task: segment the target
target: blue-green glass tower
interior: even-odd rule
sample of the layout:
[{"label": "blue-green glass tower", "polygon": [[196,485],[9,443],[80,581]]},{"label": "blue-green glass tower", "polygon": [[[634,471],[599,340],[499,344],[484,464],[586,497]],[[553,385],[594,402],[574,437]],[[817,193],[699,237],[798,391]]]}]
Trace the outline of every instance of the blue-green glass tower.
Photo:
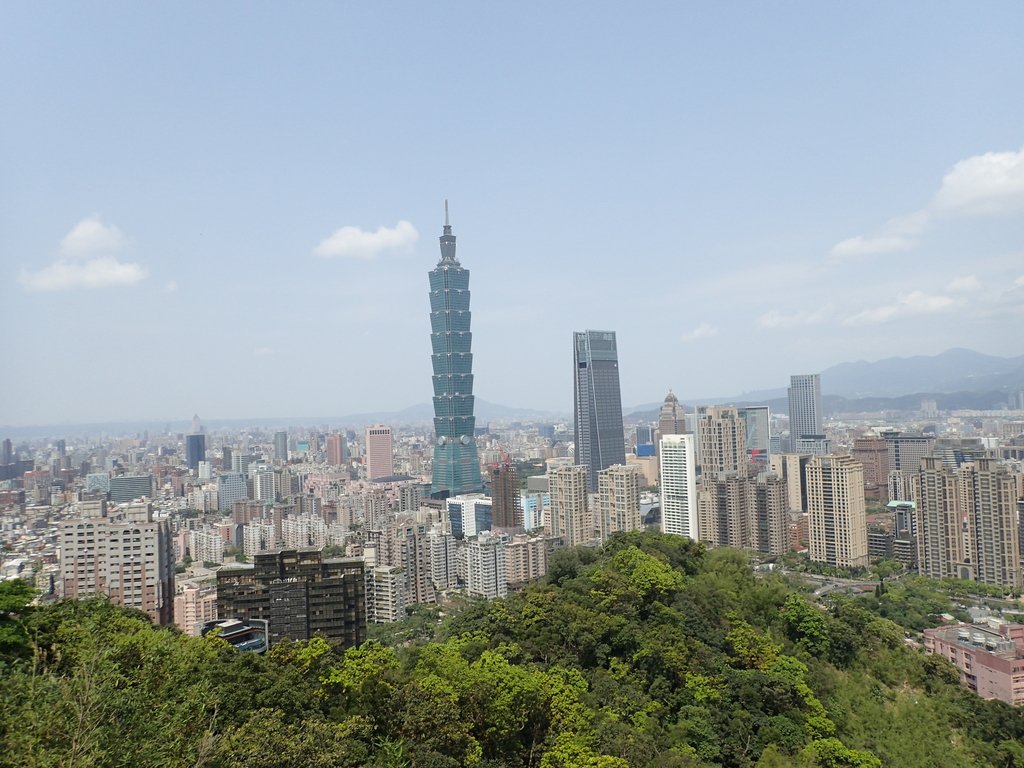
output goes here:
[{"label": "blue-green glass tower", "polygon": [[435,441],[431,495],[436,498],[481,491],[483,487],[474,432],[475,426],[470,322],[469,271],[462,267],[456,256],[456,239],[448,219],[448,206],[445,202],[445,222],[440,242],[441,257],[436,267],[429,272]]}]

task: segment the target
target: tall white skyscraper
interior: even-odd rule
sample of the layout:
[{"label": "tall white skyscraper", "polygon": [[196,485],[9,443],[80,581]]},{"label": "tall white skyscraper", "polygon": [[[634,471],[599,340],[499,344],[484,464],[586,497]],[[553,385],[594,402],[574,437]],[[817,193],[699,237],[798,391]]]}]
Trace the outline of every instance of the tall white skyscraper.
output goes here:
[{"label": "tall white skyscraper", "polygon": [[659,445],[661,487],[661,532],[687,536],[695,541],[699,538],[698,523],[698,501],[696,485],[694,436],[690,434],[662,436]]}]

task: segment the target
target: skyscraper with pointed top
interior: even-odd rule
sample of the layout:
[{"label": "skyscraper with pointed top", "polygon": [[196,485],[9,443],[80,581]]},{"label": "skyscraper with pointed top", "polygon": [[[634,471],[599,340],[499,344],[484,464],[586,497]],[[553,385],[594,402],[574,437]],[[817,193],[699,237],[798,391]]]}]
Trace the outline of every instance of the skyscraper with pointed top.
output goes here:
[{"label": "skyscraper with pointed top", "polygon": [[470,321],[469,271],[462,267],[456,256],[456,240],[449,222],[447,201],[445,201],[445,221],[440,243],[441,257],[435,268],[429,272],[435,441],[431,495],[438,498],[479,491],[483,488],[474,433],[475,429]]}]

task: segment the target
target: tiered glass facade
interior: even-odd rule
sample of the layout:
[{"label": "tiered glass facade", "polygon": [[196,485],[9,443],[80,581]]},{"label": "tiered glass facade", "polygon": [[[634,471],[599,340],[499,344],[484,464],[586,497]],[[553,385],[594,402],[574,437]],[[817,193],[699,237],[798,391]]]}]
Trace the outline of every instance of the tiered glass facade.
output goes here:
[{"label": "tiered glass facade", "polygon": [[456,257],[456,239],[448,222],[446,205],[446,220],[440,241],[441,259],[429,274],[430,292],[434,423],[436,435],[431,496],[439,498],[480,491],[483,487],[474,433],[475,427],[471,344],[469,271],[463,268]]}]

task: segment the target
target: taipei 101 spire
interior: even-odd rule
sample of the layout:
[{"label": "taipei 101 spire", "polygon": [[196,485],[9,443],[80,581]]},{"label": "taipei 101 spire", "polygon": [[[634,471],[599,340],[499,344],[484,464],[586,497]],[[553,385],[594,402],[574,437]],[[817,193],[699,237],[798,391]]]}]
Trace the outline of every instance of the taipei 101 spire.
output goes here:
[{"label": "taipei 101 spire", "polygon": [[435,440],[431,494],[436,499],[465,493],[480,492],[483,488],[474,433],[475,429],[470,321],[469,271],[462,267],[456,256],[456,241],[448,217],[448,204],[445,200],[445,221],[440,242],[441,259],[429,274]]}]

